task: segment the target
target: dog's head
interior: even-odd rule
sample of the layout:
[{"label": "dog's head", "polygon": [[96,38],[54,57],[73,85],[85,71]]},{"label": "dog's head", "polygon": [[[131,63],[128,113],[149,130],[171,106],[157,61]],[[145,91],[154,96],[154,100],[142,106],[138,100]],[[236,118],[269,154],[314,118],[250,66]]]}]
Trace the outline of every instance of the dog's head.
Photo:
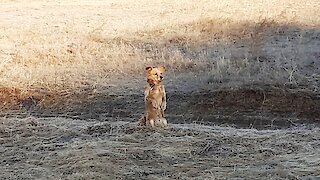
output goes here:
[{"label": "dog's head", "polygon": [[147,81],[150,85],[157,85],[161,83],[163,79],[163,74],[165,70],[165,67],[163,66],[158,66],[160,67],[155,68],[157,67],[146,67]]}]

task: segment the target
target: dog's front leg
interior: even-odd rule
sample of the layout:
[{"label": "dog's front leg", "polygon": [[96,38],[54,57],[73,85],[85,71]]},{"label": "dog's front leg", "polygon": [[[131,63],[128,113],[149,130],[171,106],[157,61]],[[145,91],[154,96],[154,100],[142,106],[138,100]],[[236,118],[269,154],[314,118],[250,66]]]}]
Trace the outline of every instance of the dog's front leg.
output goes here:
[{"label": "dog's front leg", "polygon": [[162,112],[160,113],[162,113],[162,117],[164,117],[164,112],[166,109],[167,104],[166,103],[166,94],[163,88],[163,93],[161,107]]},{"label": "dog's front leg", "polygon": [[154,128],[155,126],[154,119],[151,119],[147,120],[147,124],[146,122],[147,127],[149,127]]}]

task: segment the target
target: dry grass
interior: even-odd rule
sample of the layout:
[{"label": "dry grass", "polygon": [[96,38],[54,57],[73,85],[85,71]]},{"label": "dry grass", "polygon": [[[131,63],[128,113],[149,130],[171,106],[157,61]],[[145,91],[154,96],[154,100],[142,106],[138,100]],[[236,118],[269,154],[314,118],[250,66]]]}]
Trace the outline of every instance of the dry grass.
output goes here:
[{"label": "dry grass", "polygon": [[164,130],[137,129],[136,124],[125,122],[104,122],[81,120],[75,120],[63,118],[36,118],[31,116],[26,118],[1,118],[2,124],[0,131],[1,139],[0,154],[1,160],[0,165],[0,177],[4,179],[145,179],[275,179],[316,179],[320,175],[319,170],[319,127],[301,127],[282,130],[267,130],[259,131],[252,129],[237,129],[229,127],[205,126],[197,124],[173,125]]},{"label": "dry grass", "polygon": [[[0,5],[0,101],[9,111],[1,110],[0,121],[0,178],[7,179],[240,179],[306,179],[319,177],[319,128],[315,125],[298,125],[299,123],[318,122],[319,117],[320,39],[320,2],[316,0],[264,0],[206,0],[201,1],[179,0],[148,1],[144,0],[77,0],[73,1],[61,0],[1,0]],[[168,108],[166,112],[169,123],[169,129],[153,130],[138,127],[135,123],[143,111],[144,66],[151,64],[164,64],[167,68],[165,83],[168,94]],[[296,88],[294,93],[286,89],[275,89],[279,84]],[[270,130],[243,129],[231,128],[230,123],[245,128],[258,128]],[[202,126],[191,122],[202,123],[214,126]],[[312,92],[300,92],[301,88]],[[217,126],[217,124],[230,124],[226,126]]]},{"label": "dry grass", "polygon": [[31,2],[22,1],[2,1],[1,5],[5,14],[0,14],[1,23],[0,54],[1,59],[0,70],[1,74],[0,81],[1,85],[7,87],[15,87],[23,89],[72,89],[76,87],[104,85],[119,75],[130,77],[139,73],[146,64],[165,64],[172,73],[192,72],[202,76],[210,83],[221,82],[231,85],[251,83],[294,84],[304,83],[314,91],[318,91],[319,67],[319,35],[320,17],[318,16],[319,2],[314,0],[302,1],[297,0],[280,2],[271,0],[262,3],[258,1],[254,2],[246,0],[236,1],[159,1],[155,2],[143,1],[77,1],[73,2],[63,1],[35,1]]}]

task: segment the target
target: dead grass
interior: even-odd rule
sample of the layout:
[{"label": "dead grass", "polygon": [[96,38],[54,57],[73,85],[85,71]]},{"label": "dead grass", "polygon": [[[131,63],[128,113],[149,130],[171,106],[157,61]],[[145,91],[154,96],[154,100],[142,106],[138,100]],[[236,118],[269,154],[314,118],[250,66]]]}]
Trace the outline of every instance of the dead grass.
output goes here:
[{"label": "dead grass", "polygon": [[[319,14],[320,2],[316,0],[264,0],[211,0],[207,1],[169,0],[156,1],[138,0],[115,1],[111,0],[98,1],[36,0],[31,2],[26,0],[1,0],[0,8],[0,108],[7,107],[10,111],[2,109],[0,117],[0,177],[6,179],[230,179],[306,179],[319,177],[319,126],[298,124],[317,123],[319,118],[318,106],[319,102],[320,56],[320,19]],[[137,127],[135,122],[143,111],[144,66],[164,64],[168,69],[165,81],[168,94],[168,105],[167,116],[171,127],[163,130],[152,130]],[[230,124],[236,125],[245,129],[232,128]],[[213,125],[205,126],[198,123]]]},{"label": "dead grass", "polygon": [[30,116],[26,118],[1,118],[0,137],[1,144],[0,151],[1,160],[0,165],[0,177],[6,179],[13,179],[17,178],[26,179],[42,178],[53,179],[168,179],[223,179],[227,178],[266,179],[288,179],[315,178],[319,177],[319,128],[310,126],[293,128],[284,130],[265,130],[259,131],[252,129],[238,129],[229,127],[211,126],[205,126],[197,124],[173,125],[164,130],[152,130],[136,128],[136,124],[121,121],[115,122],[103,122],[61,118],[37,118]]},{"label": "dead grass", "polygon": [[91,2],[78,1],[71,3],[67,1],[35,1],[31,3],[23,1],[5,1],[1,3],[6,14],[0,15],[1,23],[0,56],[2,60],[0,67],[1,76],[0,80],[1,86],[25,89],[73,89],[85,86],[103,86],[109,83],[108,80],[119,76],[130,77],[140,72],[146,64],[165,64],[173,74],[187,72],[192,72],[207,77],[209,83],[223,82],[230,85],[256,83],[282,84],[307,85],[309,89],[318,92],[319,66],[319,33],[320,20],[318,16],[319,2],[311,0],[303,2],[297,0],[279,2],[270,0],[263,3],[244,0],[235,2],[231,1],[206,1],[200,2],[184,1],[165,1],[161,2],[131,1],[126,2],[100,1]]}]

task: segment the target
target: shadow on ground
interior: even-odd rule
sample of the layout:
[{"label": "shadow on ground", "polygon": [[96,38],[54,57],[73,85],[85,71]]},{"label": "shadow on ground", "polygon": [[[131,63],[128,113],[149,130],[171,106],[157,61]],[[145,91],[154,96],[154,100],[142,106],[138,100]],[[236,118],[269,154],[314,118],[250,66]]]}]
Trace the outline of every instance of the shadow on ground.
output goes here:
[{"label": "shadow on ground", "polygon": [[[292,90],[277,89],[273,87],[264,89],[252,88],[246,88],[210,91],[199,91],[190,93],[174,92],[168,92],[167,96],[168,100],[168,108],[166,112],[166,116],[169,122],[177,124],[185,123],[188,124],[193,123],[211,125],[220,125],[222,124],[244,128],[272,129],[277,128],[295,126],[301,123],[319,123],[320,113],[318,109],[320,106],[320,97],[310,93],[290,91]],[[40,117],[65,117],[77,119],[94,119],[102,121],[126,121],[133,122],[138,121],[144,111],[143,94],[119,95],[113,95],[97,94],[93,97],[88,94],[81,93],[70,96],[68,101],[60,97],[56,99],[44,99],[40,102],[36,98],[32,96],[25,99],[20,99],[17,93],[16,102],[11,102],[11,108],[3,112],[3,116],[25,116],[32,115]],[[50,106],[45,104],[53,101],[55,105],[50,104]]]}]

